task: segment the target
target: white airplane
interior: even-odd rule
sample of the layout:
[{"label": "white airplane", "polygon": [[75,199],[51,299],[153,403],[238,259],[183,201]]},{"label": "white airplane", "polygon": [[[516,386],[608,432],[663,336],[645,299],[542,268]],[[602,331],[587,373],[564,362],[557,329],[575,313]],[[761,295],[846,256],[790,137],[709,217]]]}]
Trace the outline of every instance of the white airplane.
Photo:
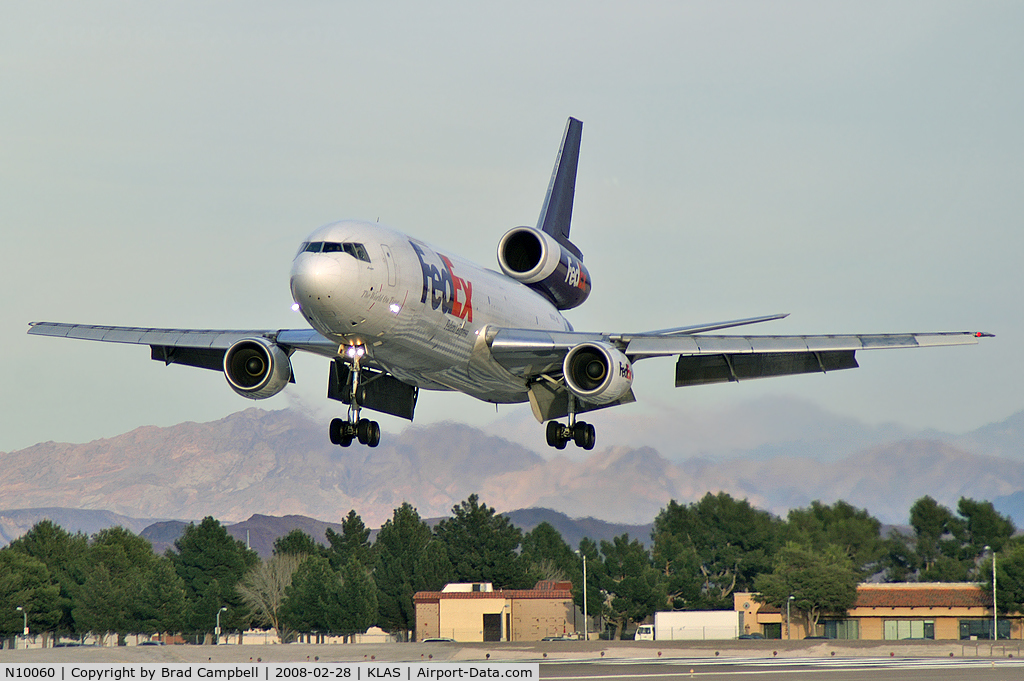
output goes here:
[{"label": "white airplane", "polygon": [[857,350],[971,344],[991,334],[976,332],[806,336],[756,336],[712,335],[708,332],[782,318],[781,314],[637,333],[576,332],[561,312],[582,305],[591,291],[591,278],[580,250],[569,239],[582,122],[569,118],[537,225],[512,228],[498,241],[497,257],[501,272],[486,269],[379,223],[349,220],[324,225],[305,238],[293,262],[290,284],[294,305],[313,328],[298,330],[208,330],[117,327],[43,322],[30,324],[29,334],[147,345],[154,360],[222,371],[232,389],[248,399],[270,398],[294,380],[289,356],[300,350],[332,358],[327,396],[348,405],[347,418],[330,422],[330,442],[347,447],[355,440],[375,448],[380,441],[379,423],[359,417],[363,408],[412,420],[420,389],[459,391],[489,403],[529,403],[538,422],[545,423],[547,444],[562,450],[570,440],[587,451],[596,445],[595,428],[576,417],[588,411],[633,402],[633,363],[647,357],[676,356],[676,387],[855,368]]}]

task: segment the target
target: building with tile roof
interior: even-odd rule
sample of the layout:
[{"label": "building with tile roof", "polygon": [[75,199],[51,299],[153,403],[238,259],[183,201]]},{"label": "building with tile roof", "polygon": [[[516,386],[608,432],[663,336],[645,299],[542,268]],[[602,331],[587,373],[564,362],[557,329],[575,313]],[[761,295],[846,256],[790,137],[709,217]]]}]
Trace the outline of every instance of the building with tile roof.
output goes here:
[{"label": "building with tile roof", "polygon": [[[884,640],[919,639],[964,640],[992,639],[993,616],[992,595],[973,583],[884,583],[859,585],[856,603],[845,615],[822,616],[814,635],[845,639]],[[734,608],[742,614],[741,629],[748,634],[761,634],[768,638],[804,638],[808,633],[805,619],[802,613],[792,610],[787,624],[786,609],[757,602],[757,593],[734,593]],[[1000,639],[1024,639],[1024,626],[1020,612],[1008,616],[1000,615],[997,619]]]},{"label": "building with tile roof", "polygon": [[416,640],[421,641],[432,638],[446,638],[461,642],[504,641],[537,641],[550,636],[575,636],[577,621],[582,632],[583,618],[577,613],[572,599],[571,582],[543,581],[530,590],[494,590],[491,583],[471,583],[447,584],[441,592],[419,592],[414,595],[416,614]]}]

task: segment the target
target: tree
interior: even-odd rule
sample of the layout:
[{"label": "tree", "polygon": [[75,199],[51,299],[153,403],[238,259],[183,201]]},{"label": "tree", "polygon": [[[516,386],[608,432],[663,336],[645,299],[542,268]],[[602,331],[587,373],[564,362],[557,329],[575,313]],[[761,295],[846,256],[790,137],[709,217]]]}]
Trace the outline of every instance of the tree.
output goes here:
[{"label": "tree", "polygon": [[340,574],[333,570],[325,557],[315,556],[303,561],[293,575],[292,584],[286,588],[284,600],[281,607],[281,619],[284,624],[302,632],[330,632],[346,636],[365,631],[373,624],[377,617],[377,605],[376,588],[368,570],[352,556]]},{"label": "tree", "polygon": [[11,542],[8,549],[36,558],[46,565],[54,582],[59,586],[61,615],[59,620],[53,627],[56,632],[76,632],[72,611],[72,596],[76,587],[84,582],[87,562],[88,537],[82,533],[71,534],[49,520],[43,520],[32,527],[25,535]]},{"label": "tree", "polygon": [[[1003,552],[998,552],[996,564],[996,605],[1000,613],[1021,612],[1024,608],[1024,541],[1018,540],[1003,545]],[[979,566],[979,579],[982,589],[988,594],[992,594],[992,559],[990,554]]]},{"label": "tree", "polygon": [[273,544],[273,555],[280,555],[307,556],[322,554],[325,548],[319,544],[309,535],[300,529],[296,528],[287,534],[276,539]]},{"label": "tree", "polygon": [[281,606],[281,620],[284,625],[297,631],[306,632],[318,631],[323,632],[334,631],[341,621],[342,603],[342,586],[340,576],[331,568],[327,557],[313,556],[302,562],[293,574],[292,582],[285,590],[285,597]]},{"label": "tree", "polygon": [[330,528],[326,529],[326,536],[329,546],[327,553],[332,566],[336,570],[341,570],[353,558],[365,566],[371,566],[371,546],[369,541],[370,531],[364,524],[360,517],[354,510],[350,510],[347,516],[342,522],[342,531],[339,535]]},{"label": "tree", "polygon": [[980,502],[962,497],[959,501],[956,515],[930,497],[925,496],[915,502],[910,511],[910,519],[915,531],[916,541],[915,547],[920,567],[917,578],[922,581],[964,581],[977,574],[977,563],[987,545],[998,551],[1003,547],[1015,531],[1013,523],[1009,518],[998,513],[990,502]]},{"label": "tree", "polygon": [[872,573],[885,552],[887,546],[881,536],[881,522],[869,514],[867,510],[859,510],[841,499],[830,506],[814,500],[810,507],[790,510],[782,534],[789,541],[797,542],[817,551],[823,551],[826,546],[831,545],[842,548],[862,577]]},{"label": "tree", "polygon": [[606,594],[604,613],[616,627],[615,638],[619,638],[630,622],[640,622],[655,612],[665,601],[665,595],[658,573],[653,567],[648,552],[638,540],[630,541],[628,533],[613,538],[612,542],[601,540],[601,552],[603,559],[603,571],[601,585]]},{"label": "tree", "polygon": [[142,585],[141,604],[139,615],[138,632],[151,634],[163,632],[170,633],[183,631],[189,619],[189,603],[187,598],[185,584],[176,572],[172,561],[166,556],[158,556]]},{"label": "tree", "polygon": [[959,541],[946,537],[961,534],[962,530],[958,521],[948,509],[928,495],[915,501],[910,510],[910,522],[916,534],[916,553],[921,562],[922,571],[927,572],[942,555],[958,559]]},{"label": "tree", "polygon": [[77,590],[73,612],[78,629],[92,632],[102,637],[109,632],[116,632],[120,644],[129,633],[142,633],[154,617],[147,617],[144,599],[158,562],[149,541],[120,526],[100,530],[91,541],[87,553],[88,565],[84,582]]},{"label": "tree", "polygon": [[386,631],[400,634],[404,640],[408,640],[408,633],[415,629],[415,610],[412,596],[418,591],[437,591],[453,579],[452,568],[444,545],[434,537],[430,527],[422,521],[416,509],[406,502],[394,510],[392,518],[385,523],[378,534],[374,546],[377,556],[374,578],[377,588],[379,625]]},{"label": "tree", "polygon": [[0,551],[0,632],[7,636],[22,634],[26,614],[30,631],[37,633],[54,630],[62,615],[59,587],[54,583],[49,569],[41,560],[8,547]]},{"label": "tree", "polygon": [[564,581],[581,572],[580,560],[555,528],[549,522],[542,522],[524,535],[522,541],[521,557],[528,565],[536,578],[534,581],[545,580]]},{"label": "tree", "polygon": [[503,516],[497,515],[494,509],[480,503],[477,495],[473,494],[468,499],[452,509],[453,516],[441,521],[435,529],[435,535],[445,546],[453,567],[456,580],[464,582],[491,582],[498,588],[524,589],[532,587],[526,564],[516,552],[522,540],[522,532]]},{"label": "tree", "polygon": [[256,563],[236,586],[243,601],[253,614],[255,621],[260,624],[274,628],[281,643],[289,643],[293,634],[281,623],[281,610],[287,588],[291,585],[293,576],[295,572],[308,555],[283,552],[276,555],[264,562]]},{"label": "tree", "polygon": [[750,590],[757,575],[771,570],[773,556],[780,542],[781,521],[766,512],[755,509],[745,500],[737,500],[722,491],[718,495],[707,494],[698,502],[685,506],[672,501],[655,519],[653,534],[654,542],[653,559],[669,584],[668,599],[671,606],[692,609],[732,609],[731,595],[734,590]]},{"label": "tree", "polygon": [[961,497],[958,503],[957,512],[963,518],[964,540],[968,556],[977,556],[982,554],[986,545],[996,552],[1001,551],[1006,543],[1014,534],[1016,530],[1012,519],[997,512],[990,501],[976,501],[972,499]]},{"label": "tree", "polygon": [[232,538],[218,521],[208,515],[199,525],[190,524],[175,543],[176,552],[171,552],[170,557],[177,573],[184,582],[191,609],[190,627],[194,631],[210,632],[214,629],[218,611],[223,607],[229,608],[221,617],[222,628],[241,630],[248,629],[250,614],[236,588],[237,584],[248,570],[259,561],[258,556],[241,542]]},{"label": "tree", "polygon": [[835,546],[827,546],[824,551],[818,551],[793,543],[788,543],[778,552],[773,573],[760,575],[755,581],[755,589],[759,592],[758,601],[781,607],[785,605],[790,596],[795,596],[791,605],[806,616],[808,633],[814,634],[821,614],[844,614],[856,602],[857,594],[858,574],[843,548]]},{"label": "tree", "polygon": [[342,589],[341,594],[343,605],[340,620],[332,630],[347,637],[357,633],[364,632],[376,622],[378,614],[377,590],[369,569],[353,555],[341,572]]}]

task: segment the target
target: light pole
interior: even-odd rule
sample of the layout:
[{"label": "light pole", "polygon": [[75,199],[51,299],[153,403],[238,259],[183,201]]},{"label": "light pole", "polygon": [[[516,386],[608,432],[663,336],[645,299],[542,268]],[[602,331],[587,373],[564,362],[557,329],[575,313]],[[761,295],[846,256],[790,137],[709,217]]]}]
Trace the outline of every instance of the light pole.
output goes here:
[{"label": "light pole", "polygon": [[787,600],[786,630],[787,632],[787,640],[791,640],[791,614],[790,607],[792,602],[796,596],[790,595]]},{"label": "light pole", "polygon": [[587,579],[586,556],[581,551],[577,550],[576,553],[582,556],[583,562],[583,603],[584,625],[584,640],[589,642],[589,627],[587,605]]},{"label": "light pole", "polygon": [[992,587],[993,603],[993,639],[994,641],[998,640],[997,600],[996,556],[996,552],[986,545],[983,550],[988,551],[992,550],[992,579],[993,583]]},{"label": "light pole", "polygon": [[24,621],[23,636],[28,638],[29,632],[27,621],[27,611],[21,606],[17,606],[16,611],[22,612]]},{"label": "light pole", "polygon": [[227,611],[227,607],[221,607],[218,611],[216,617],[216,625],[215,634],[217,638],[216,645],[219,645],[219,640],[221,632],[220,619],[221,613]]}]

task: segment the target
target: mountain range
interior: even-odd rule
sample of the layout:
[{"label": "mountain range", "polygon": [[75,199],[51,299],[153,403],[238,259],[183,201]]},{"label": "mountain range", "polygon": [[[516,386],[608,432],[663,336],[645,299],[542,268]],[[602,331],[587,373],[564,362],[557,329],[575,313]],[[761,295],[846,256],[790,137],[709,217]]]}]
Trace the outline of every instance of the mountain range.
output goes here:
[{"label": "mountain range", "polygon": [[[410,427],[385,439],[378,448],[330,446],[322,424],[295,410],[265,411],[253,408],[210,423],[184,423],[164,428],[146,426],[116,437],[83,444],[45,442],[13,453],[0,453],[0,507],[22,511],[0,511],[0,540],[10,541],[29,516],[54,509],[103,511],[107,522],[140,530],[162,520],[197,520],[209,514],[229,524],[257,517],[299,516],[320,524],[337,523],[353,508],[369,527],[379,527],[404,500],[415,505],[423,518],[447,516],[451,508],[474,493],[496,510],[549,509],[567,516],[646,527],[670,499],[688,503],[720,489],[780,515],[816,499],[829,503],[841,499],[867,510],[886,523],[905,523],[910,504],[925,494],[954,509],[960,495],[990,501],[1022,525],[1024,517],[1024,412],[964,435],[909,432],[905,429],[856,427],[856,422],[836,416],[833,429],[819,413],[812,440],[825,449],[832,440],[844,455],[797,456],[798,446],[771,446],[769,437],[760,437],[749,449],[733,448],[731,457],[715,453],[680,457],[678,451],[662,452],[652,447],[600,446],[584,458],[577,452],[539,454],[518,442],[510,422],[490,432],[453,422]],[[781,416],[762,419],[782,442],[795,440],[777,425]],[[808,419],[804,412],[794,422]]]}]

